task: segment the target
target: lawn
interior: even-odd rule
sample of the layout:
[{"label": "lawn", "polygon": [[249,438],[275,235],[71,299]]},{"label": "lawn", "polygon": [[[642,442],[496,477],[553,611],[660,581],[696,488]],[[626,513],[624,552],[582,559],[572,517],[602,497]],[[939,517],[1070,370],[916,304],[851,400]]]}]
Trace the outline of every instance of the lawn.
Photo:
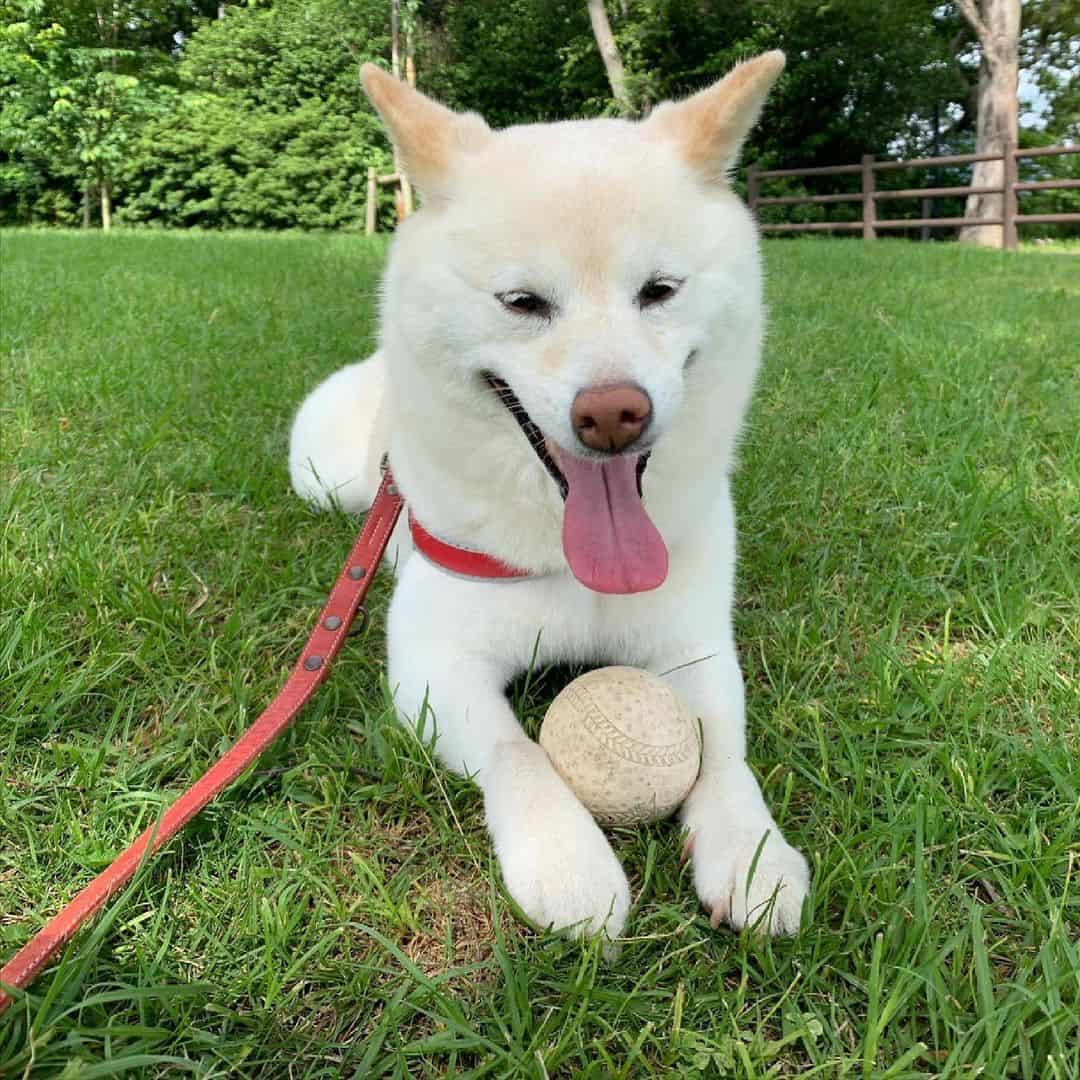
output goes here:
[{"label": "lawn", "polygon": [[[419,1076],[1015,1077],[1074,1080],[1080,1072],[1080,260],[890,241],[802,240],[767,244],[772,329],[737,486],[742,528],[739,638],[748,687],[752,762],[789,838],[812,859],[811,921],[798,938],[770,943],[711,929],[694,896],[674,822],[613,834],[637,901],[620,959],[519,926],[501,893],[475,789],[431,765],[427,749],[394,725],[380,681],[387,581],[381,581],[369,628],[353,638],[322,694],[248,777],[202,815],[0,1021],[0,1075]],[[3,233],[3,451],[0,673],[0,960],[12,952],[219,755],[269,699],[291,664],[356,529],[352,519],[313,515],[289,493],[285,462],[289,415],[315,379],[371,349],[382,246],[354,236]],[[533,731],[561,676],[554,672],[515,693]]]}]

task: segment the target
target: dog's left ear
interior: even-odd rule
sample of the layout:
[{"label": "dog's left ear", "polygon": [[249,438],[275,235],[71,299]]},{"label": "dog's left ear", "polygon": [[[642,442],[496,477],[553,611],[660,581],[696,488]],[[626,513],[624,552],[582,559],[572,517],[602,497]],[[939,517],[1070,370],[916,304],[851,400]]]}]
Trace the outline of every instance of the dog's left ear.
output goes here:
[{"label": "dog's left ear", "polygon": [[685,161],[712,182],[723,182],[736,159],[741,145],[759,116],[769,91],[784,68],[786,56],[777,49],[740,64],[717,83],[682,101],[662,104],[644,121],[644,129],[649,135],[674,141]]}]

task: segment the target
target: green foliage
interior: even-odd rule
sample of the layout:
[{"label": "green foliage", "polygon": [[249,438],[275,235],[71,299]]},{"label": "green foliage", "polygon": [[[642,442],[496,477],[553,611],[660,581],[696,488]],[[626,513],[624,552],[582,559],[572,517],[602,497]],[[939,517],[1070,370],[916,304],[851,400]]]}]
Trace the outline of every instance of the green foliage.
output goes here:
[{"label": "green foliage", "polygon": [[1080,64],[1080,40],[1076,31],[1080,24],[1080,0],[1029,0],[1024,6],[1020,64],[1028,71],[1046,102],[1045,117],[1047,130],[1057,135],[1056,142],[1065,138],[1080,139],[1080,79],[1077,75]]},{"label": "green foliage", "polygon": [[[271,6],[227,7],[225,19],[203,22],[187,40],[180,62],[143,44],[135,31],[143,25],[133,11],[118,8],[116,41],[132,39],[125,48],[101,45],[102,33],[79,17],[79,4],[61,11],[69,25],[50,22],[42,5],[23,4],[24,21],[7,20],[0,59],[0,75],[9,90],[4,99],[5,160],[0,165],[0,186],[7,220],[34,220],[52,213],[55,220],[73,221],[78,194],[88,185],[116,187],[119,221],[165,225],[327,228],[354,226],[362,220],[367,168],[389,169],[390,146],[358,87],[357,64],[389,53],[387,17],[381,0],[284,0]],[[382,212],[388,224],[393,214],[388,202]]]},{"label": "green foliage", "polygon": [[603,66],[595,45],[584,0],[453,0],[423,5],[419,64],[423,86],[455,107],[478,111],[494,126],[597,114],[604,110],[609,95]]},{"label": "green foliage", "polygon": [[[916,114],[928,112],[936,101],[966,94],[967,85],[950,66],[948,35],[954,28],[934,15],[941,6],[936,0],[854,0],[839,4],[808,0],[741,0],[704,4],[697,0],[628,0],[607,7],[627,72],[627,84],[639,113],[658,101],[691,93],[717,78],[739,60],[769,48],[785,48],[790,64],[768,108],[768,124],[753,136],[747,157],[771,164],[852,161],[868,150],[883,152]],[[426,81],[449,101],[481,112],[499,125],[558,116],[615,113],[583,0],[449,0],[433,6],[425,25],[425,59],[436,71]]]},{"label": "green foliage", "polygon": [[125,180],[132,193],[120,214],[124,222],[172,226],[290,228],[318,229],[355,227],[363,222],[366,168],[372,164],[384,170],[391,160],[373,116],[342,114],[313,99],[283,113],[264,107],[247,107],[233,98],[190,92],[180,98],[178,111],[147,128],[125,169]]},{"label": "green foliage", "polygon": [[[325,229],[359,226],[363,221],[367,167],[388,171],[392,159],[386,137],[358,87],[358,64],[389,51],[385,5],[375,0],[283,0],[273,5],[229,9],[226,18],[205,24],[188,43],[178,72],[185,91],[176,98],[176,107],[146,128],[126,167],[125,176],[132,194],[121,213],[124,222],[179,226]],[[388,198],[382,212],[388,225],[393,211]]]},{"label": "green foliage", "polygon": [[36,208],[48,209],[47,175],[50,162],[56,175],[64,172],[63,156],[51,137],[55,123],[53,88],[59,82],[65,33],[62,26],[34,18],[34,8],[20,3],[4,3],[0,8],[0,145],[0,195],[3,199],[0,224],[10,217],[32,219]]},{"label": "green foliage", "polygon": [[371,111],[363,102],[358,80],[358,65],[366,61],[390,56],[388,5],[384,0],[278,0],[274,4],[226,8],[226,18],[205,23],[187,44],[178,70],[184,85],[250,105],[284,112],[316,99],[341,112]]},{"label": "green foliage", "polygon": [[[84,194],[115,189],[118,218],[130,224],[322,228],[350,227],[362,220],[367,167],[390,170],[390,148],[357,84],[357,65],[372,58],[385,63],[390,54],[389,0],[275,0],[218,6],[208,0],[117,0],[102,19],[91,0],[0,0],[0,121],[0,222],[75,222]],[[920,155],[970,149],[972,93],[979,58],[970,29],[952,1],[926,0],[612,0],[607,6],[635,110],[643,114],[657,101],[694,92],[747,56],[775,46],[786,50],[790,62],[743,156],[766,167],[854,162],[863,153]],[[616,112],[583,0],[402,0],[402,28],[415,36],[420,86],[454,107],[479,110],[494,126]],[[1021,62],[1045,96],[1046,132],[1024,135],[1054,141],[1077,133],[1079,81],[1073,77],[1078,0],[1031,0],[1025,4]],[[1072,196],[1027,196],[1031,206],[1071,207]],[[392,192],[380,189],[380,213],[387,226],[393,223]],[[1040,164],[1039,178],[1076,168],[1068,161]],[[814,182],[819,193],[846,190],[841,178]],[[785,221],[821,212],[793,209]]]},{"label": "green foliage", "polygon": [[50,180],[68,180],[77,192],[93,188],[111,194],[117,174],[142,126],[161,111],[166,100],[160,80],[166,57],[143,43],[145,22],[155,25],[162,13],[139,5],[116,2],[92,15],[88,5],[77,3],[52,5],[34,0],[6,4],[4,25],[0,34],[0,79],[4,90],[2,112],[4,167],[0,175],[0,194],[16,208],[0,217],[25,217],[41,209]]},{"label": "green foliage", "polygon": [[[1021,192],[1018,196],[1019,214],[1043,214],[1080,213],[1080,189],[1060,189],[1053,190]],[[1080,155],[1063,155],[1019,159],[1019,176],[1022,181],[1043,181],[1080,178]],[[1020,226],[1020,239],[1025,240],[1050,234],[1062,238],[1080,236],[1080,222],[1069,224]],[[1052,145],[1060,141],[1059,137],[1045,133],[1021,132],[1021,145],[1027,148]]]}]

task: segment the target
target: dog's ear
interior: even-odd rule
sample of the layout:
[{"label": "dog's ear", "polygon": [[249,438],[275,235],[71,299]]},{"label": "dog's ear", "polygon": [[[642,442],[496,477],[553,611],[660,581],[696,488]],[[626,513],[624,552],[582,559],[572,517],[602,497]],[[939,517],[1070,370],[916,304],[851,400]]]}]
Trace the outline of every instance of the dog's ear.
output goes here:
[{"label": "dog's ear", "polygon": [[428,198],[435,198],[457,155],[480,147],[492,134],[482,118],[474,113],[458,114],[436,102],[375,65],[368,62],[361,67],[360,77],[366,94],[380,115],[401,155],[408,175]]},{"label": "dog's ear", "polygon": [[710,182],[722,182],[735,161],[743,141],[757,120],[769,91],[785,66],[785,54],[777,49],[740,64],[715,84],[682,101],[666,103],[656,108],[643,124],[648,134],[675,142],[682,156],[691,167],[704,174]]}]

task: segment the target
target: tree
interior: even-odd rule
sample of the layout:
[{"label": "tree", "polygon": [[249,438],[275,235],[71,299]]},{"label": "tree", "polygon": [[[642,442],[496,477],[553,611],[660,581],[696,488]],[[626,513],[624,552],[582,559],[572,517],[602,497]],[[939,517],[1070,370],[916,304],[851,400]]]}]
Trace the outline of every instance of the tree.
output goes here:
[{"label": "tree", "polygon": [[604,66],[614,99],[622,112],[628,114],[633,110],[627,90],[623,62],[609,22],[603,0],[586,0],[593,32]]},{"label": "tree", "polygon": [[[224,19],[207,22],[188,40],[178,70],[181,88],[173,108],[145,128],[124,171],[127,199],[120,212],[123,221],[174,226],[327,229],[356,227],[364,218],[364,177],[369,165],[388,172],[392,155],[381,126],[360,90],[356,71],[360,62],[389,55],[389,24],[386,0],[278,0],[273,5],[229,6]],[[383,221],[391,226],[394,213],[386,206]]]},{"label": "tree", "polygon": [[[361,61],[391,59],[390,12],[399,7],[406,79],[414,41],[423,89],[455,107],[478,110],[494,125],[648,110],[655,103],[699,90],[748,55],[782,47],[791,58],[761,125],[749,139],[743,158],[770,167],[852,162],[864,154],[913,156],[971,151],[976,138],[979,71],[986,63],[977,25],[993,29],[982,9],[1018,0],[963,0],[979,21],[969,24],[958,0],[617,0],[262,0],[218,5],[215,0],[10,0],[0,1],[0,221],[76,222],[91,193],[107,219],[175,224],[332,227],[354,224],[363,201],[361,177],[370,165],[390,172],[390,148],[358,88],[357,69]],[[1039,85],[1046,133],[1024,132],[1024,138],[1054,141],[1080,133],[1080,81],[1074,77],[1079,0],[1024,0],[1018,63]],[[1071,163],[1043,157],[1025,165],[1025,178],[1038,179]],[[1026,206],[1054,211],[1073,193],[1026,194]],[[813,182],[818,192],[847,191],[841,177]],[[937,179],[941,185],[966,181],[967,169]],[[994,182],[992,166],[977,170],[976,183]],[[388,190],[381,215],[393,223]],[[985,213],[998,216],[991,197]]]},{"label": "tree", "polygon": [[420,6],[419,60],[423,89],[454,108],[478,110],[494,127],[601,112],[610,102],[610,91],[590,27],[587,9],[581,0],[428,0]]},{"label": "tree", "polygon": [[[980,53],[975,153],[1005,154],[1018,144],[1018,56],[1021,20],[1021,0],[957,0],[957,6],[977,36]],[[968,197],[965,217],[1002,219],[1004,213],[1003,194],[973,194]],[[967,226],[961,230],[960,242],[983,246],[1001,247],[1002,242],[1002,225]],[[999,159],[976,163],[972,173],[972,186],[1002,187],[1004,180],[1004,161]]]},{"label": "tree", "polygon": [[5,188],[24,199],[49,178],[65,179],[84,194],[84,222],[88,221],[90,192],[98,194],[103,228],[110,228],[116,177],[129,148],[143,124],[165,107],[165,95],[159,75],[169,63],[167,55],[150,42],[159,39],[163,12],[152,3],[114,1],[108,6],[77,2],[54,4],[28,0],[5,4],[3,29],[0,35],[0,76],[5,84],[2,109],[3,149],[10,160],[2,178]]},{"label": "tree", "polygon": [[[63,30],[60,26],[37,23],[25,18],[27,14],[22,3],[4,3],[0,8],[0,148],[0,192],[13,207],[4,217],[30,217],[44,195],[48,184],[48,168],[53,146],[48,120],[52,105],[49,90],[53,80],[49,75],[56,63],[55,54],[63,48]],[[64,218],[73,209],[69,206],[53,206],[54,215]]]},{"label": "tree", "polygon": [[[414,206],[413,190],[398,148],[395,143],[393,150],[395,172],[398,177],[400,205],[398,209],[399,220],[411,214]],[[400,41],[401,19],[401,0],[391,0],[391,67],[394,78],[402,78]],[[407,68],[408,82],[415,87],[415,68],[413,58],[413,12],[407,6],[405,12],[407,23],[405,28]]]},{"label": "tree", "polygon": [[[884,154],[907,132],[912,116],[931,116],[935,102],[948,103],[964,97],[969,83],[953,67],[948,46],[952,27],[944,28],[933,18],[941,0],[846,0],[841,4],[809,0],[627,0],[604,8],[623,66],[626,95],[636,112],[667,98],[688,95],[720,77],[739,60],[772,48],[784,48],[792,59],[768,106],[768,122],[753,133],[743,158],[779,166],[856,161],[868,149]],[[457,107],[477,109],[495,125],[607,113],[613,108],[611,86],[590,20],[588,5],[580,0],[427,0],[421,6],[424,88]]]},{"label": "tree", "polygon": [[1042,117],[1046,131],[1054,136],[1056,141],[1080,138],[1080,79],[1076,75],[1080,64],[1080,39],[1077,35],[1077,28],[1080,24],[1080,0],[1027,0],[1023,9],[1023,26],[1020,41],[1020,66],[1037,87],[1044,106]]}]

